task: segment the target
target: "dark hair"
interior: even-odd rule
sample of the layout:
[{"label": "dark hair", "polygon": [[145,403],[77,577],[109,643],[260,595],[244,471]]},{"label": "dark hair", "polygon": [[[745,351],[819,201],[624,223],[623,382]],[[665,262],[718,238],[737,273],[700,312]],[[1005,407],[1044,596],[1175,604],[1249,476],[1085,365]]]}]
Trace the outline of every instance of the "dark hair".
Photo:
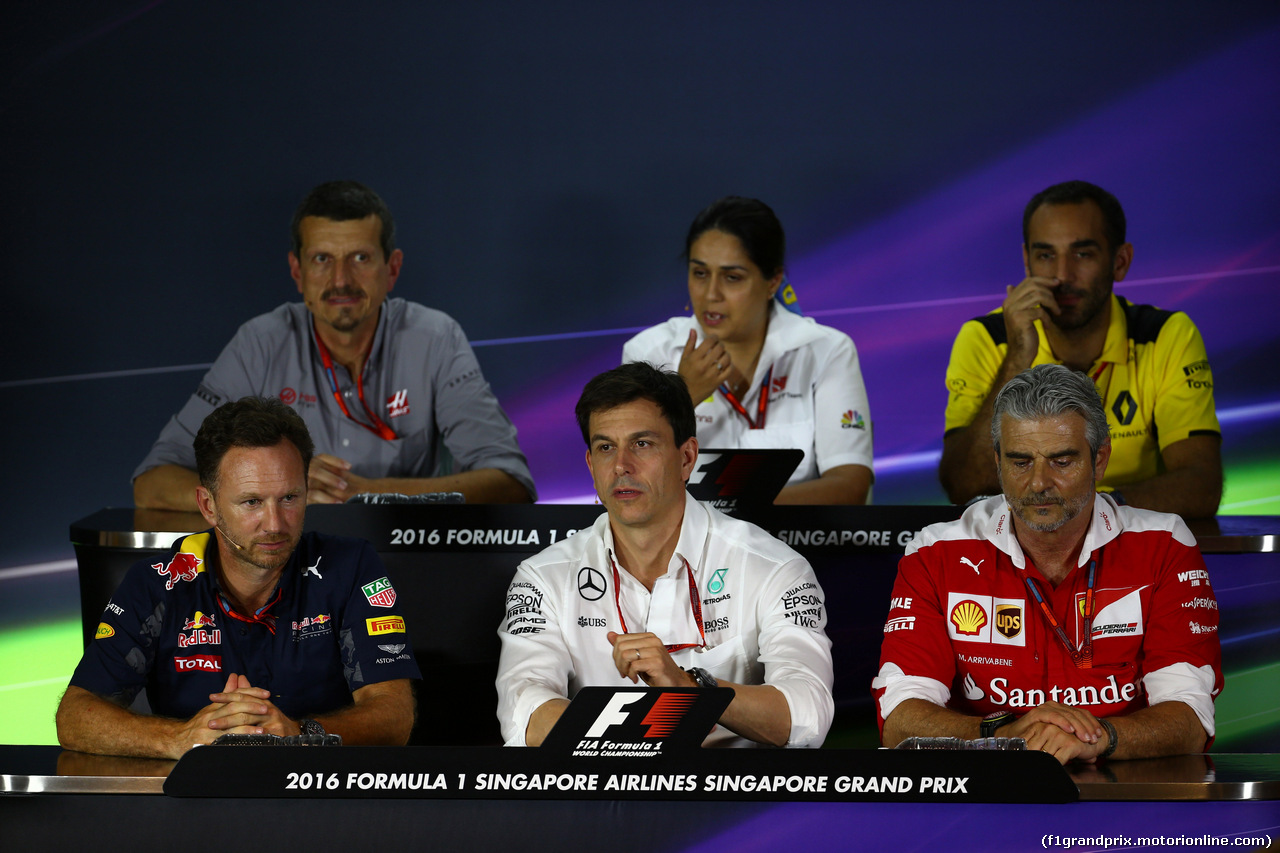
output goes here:
[{"label": "dark hair", "polygon": [[741,243],[747,255],[767,280],[785,268],[785,234],[781,223],[768,205],[756,199],[728,195],[714,202],[699,213],[690,227],[686,239],[683,259],[688,262],[692,246],[701,235],[710,230],[718,230],[736,237]]},{"label": "dark hair", "polygon": [[314,216],[336,221],[360,220],[375,214],[381,222],[380,243],[385,262],[395,249],[395,224],[390,210],[379,196],[367,186],[354,181],[343,180],[326,182],[314,188],[303,200],[294,213],[291,225],[292,242],[294,255],[300,257],[302,249],[301,223],[304,218]]},{"label": "dark hair", "polygon": [[655,403],[671,425],[676,446],[680,446],[696,434],[694,409],[685,380],[676,372],[659,369],[645,362],[632,362],[620,366],[596,376],[587,383],[574,410],[584,440],[590,448],[589,419],[592,414],[612,409],[642,399]]},{"label": "dark hair", "polygon": [[258,448],[274,447],[282,440],[287,440],[296,447],[302,458],[305,484],[307,471],[314,451],[314,445],[304,421],[293,409],[274,398],[246,397],[237,401],[224,404],[205,417],[194,441],[197,471],[201,485],[212,492],[217,492],[219,467],[224,456],[233,447]]},{"label": "dark hair", "polygon": [[1033,196],[1025,208],[1023,218],[1023,246],[1029,247],[1029,227],[1032,216],[1043,205],[1078,204],[1092,200],[1102,212],[1104,221],[1104,233],[1109,244],[1109,250],[1113,255],[1119,247],[1125,243],[1126,231],[1126,221],[1122,206],[1114,195],[1098,186],[1085,181],[1075,180],[1053,185]]},{"label": "dark hair", "polygon": [[1002,418],[1007,415],[1014,421],[1036,420],[1074,413],[1081,415],[1086,424],[1086,439],[1095,462],[1100,448],[1109,441],[1109,427],[1103,405],[1093,381],[1085,374],[1058,364],[1049,363],[1027,369],[1013,377],[998,393],[994,405],[991,433],[994,448],[999,453],[1002,434]]}]

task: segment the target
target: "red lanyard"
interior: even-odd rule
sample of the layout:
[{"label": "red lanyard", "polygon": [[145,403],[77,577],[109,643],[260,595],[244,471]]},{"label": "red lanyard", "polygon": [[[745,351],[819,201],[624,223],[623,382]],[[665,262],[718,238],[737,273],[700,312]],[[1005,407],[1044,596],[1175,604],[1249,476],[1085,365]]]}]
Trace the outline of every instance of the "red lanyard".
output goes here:
[{"label": "red lanyard", "polygon": [[729,403],[747,422],[750,429],[763,429],[765,425],[771,383],[772,365],[766,373],[761,387],[757,410],[757,419],[753,420],[743,405],[731,391],[727,383],[722,383],[719,390]]},{"label": "red lanyard", "polygon": [[224,614],[236,620],[250,624],[260,624],[267,628],[271,634],[275,634],[276,616],[268,611],[282,598],[282,587],[278,587],[274,598],[262,607],[255,611],[252,618],[246,618],[235,611],[226,600],[220,592],[215,596]]},{"label": "red lanyard", "polygon": [[[1092,374],[1091,378],[1096,387],[1099,379],[1108,367],[1114,367],[1113,363],[1104,361],[1098,365],[1097,370]],[[1105,404],[1109,390],[1110,382],[1114,372],[1108,374],[1106,389],[1099,389],[1102,401]]]},{"label": "red lanyard", "polygon": [[1090,559],[1087,578],[1087,587],[1084,610],[1082,616],[1083,638],[1078,648],[1071,643],[1062,625],[1058,621],[1048,604],[1038,585],[1029,574],[1024,574],[1024,581],[1032,596],[1040,606],[1040,612],[1060,643],[1068,653],[1077,668],[1088,669],[1092,667],[1092,622],[1094,614],[1094,592],[1097,573],[1097,557]]},{"label": "red lanyard", "polygon": [[368,407],[363,394],[362,373],[356,378],[358,397],[365,411],[373,425],[366,424],[355,419],[349,411],[338,388],[334,366],[329,352],[313,325],[313,333],[334,398],[344,415],[349,419],[367,429],[385,440],[396,440],[397,436],[393,430],[388,426]]},{"label": "red lanyard", "polygon": [[[701,639],[701,643],[669,644],[665,646],[668,653],[673,653],[687,648],[706,647],[705,631],[703,625],[701,603],[698,589],[688,562],[681,557],[686,574],[692,611]],[[610,552],[610,560],[613,576],[615,592],[615,604],[623,634],[630,633],[621,610],[620,599],[620,592],[621,586],[619,572]]]}]

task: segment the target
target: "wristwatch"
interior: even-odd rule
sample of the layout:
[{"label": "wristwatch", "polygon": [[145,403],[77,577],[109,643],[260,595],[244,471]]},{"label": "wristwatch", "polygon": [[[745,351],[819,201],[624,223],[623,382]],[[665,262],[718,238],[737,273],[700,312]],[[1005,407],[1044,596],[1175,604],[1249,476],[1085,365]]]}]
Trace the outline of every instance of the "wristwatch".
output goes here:
[{"label": "wristwatch", "polygon": [[691,676],[699,687],[708,688],[714,688],[718,687],[718,681],[706,669],[698,667],[683,670]]},{"label": "wristwatch", "polygon": [[1004,725],[1013,722],[1016,718],[1012,712],[1008,711],[997,711],[984,716],[980,724],[980,737],[985,738],[994,736],[997,729]]},{"label": "wristwatch", "polygon": [[325,736],[327,733],[321,724],[317,721],[313,719],[299,719],[300,735],[307,736]]}]

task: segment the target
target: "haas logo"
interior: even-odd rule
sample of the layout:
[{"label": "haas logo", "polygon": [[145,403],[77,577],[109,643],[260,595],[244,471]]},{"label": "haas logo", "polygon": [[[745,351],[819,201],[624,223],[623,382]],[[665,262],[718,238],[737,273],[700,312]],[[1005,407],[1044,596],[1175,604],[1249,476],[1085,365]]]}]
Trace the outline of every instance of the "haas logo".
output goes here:
[{"label": "haas logo", "polygon": [[166,576],[166,590],[172,590],[179,581],[194,581],[200,571],[199,566],[204,561],[193,554],[182,552],[178,552],[167,566],[161,563],[152,564],[152,568],[156,570],[158,574]]}]

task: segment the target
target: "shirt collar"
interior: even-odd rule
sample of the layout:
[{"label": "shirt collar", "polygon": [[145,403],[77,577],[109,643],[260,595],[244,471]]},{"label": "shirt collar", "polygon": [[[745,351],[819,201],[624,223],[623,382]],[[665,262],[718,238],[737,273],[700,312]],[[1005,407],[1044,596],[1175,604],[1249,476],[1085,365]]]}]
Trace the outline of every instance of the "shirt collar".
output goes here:
[{"label": "shirt collar", "polygon": [[[1002,494],[983,502],[989,513],[985,523],[987,538],[1008,555],[1017,569],[1026,569],[1025,555],[1014,533],[1013,513]],[[1091,520],[1077,562],[1078,567],[1087,564],[1092,553],[1117,537],[1122,529],[1114,503],[1109,496],[1095,492]]]},{"label": "shirt collar", "polygon": [[[669,560],[667,574],[678,578],[680,569],[686,561],[697,579],[705,553],[709,532],[709,516],[706,508],[685,490],[685,509],[681,524],[681,531],[674,550]],[[603,551],[601,559],[607,568],[610,559],[616,559],[616,549],[607,511],[600,517],[603,524],[601,535]],[[619,570],[629,574],[618,562]]]}]

